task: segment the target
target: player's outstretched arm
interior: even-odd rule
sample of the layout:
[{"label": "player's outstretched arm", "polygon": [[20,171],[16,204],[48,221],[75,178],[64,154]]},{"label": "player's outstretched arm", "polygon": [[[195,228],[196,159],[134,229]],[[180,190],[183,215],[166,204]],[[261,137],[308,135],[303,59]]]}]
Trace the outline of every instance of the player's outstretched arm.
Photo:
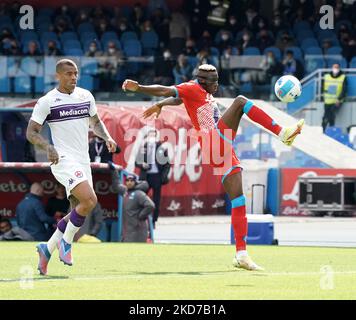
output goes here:
[{"label": "player's outstretched arm", "polygon": [[27,140],[33,144],[34,145],[46,151],[47,153],[47,157],[51,164],[57,164],[59,159],[59,156],[53,145],[52,145],[46,140],[45,140],[41,134],[42,127],[43,126],[32,120],[30,120],[27,128],[26,135]]},{"label": "player's outstretched arm", "polygon": [[144,111],[143,116],[144,119],[149,118],[151,115],[156,114],[155,118],[157,119],[159,116],[163,107],[163,106],[172,105],[178,105],[182,104],[182,100],[179,98],[170,97],[156,103],[152,106]]},{"label": "player's outstretched arm", "polygon": [[176,95],[176,90],[174,86],[151,85],[140,85],[137,81],[129,80],[131,79],[126,79],[123,83],[121,88],[125,91],[129,91],[143,93],[149,95],[167,97],[175,97]]},{"label": "player's outstretched arm", "polygon": [[98,115],[99,114],[95,114],[94,116],[90,118],[90,123],[95,135],[96,135],[105,140],[108,150],[112,153],[116,151],[117,145],[109,133],[105,125],[101,120]]}]

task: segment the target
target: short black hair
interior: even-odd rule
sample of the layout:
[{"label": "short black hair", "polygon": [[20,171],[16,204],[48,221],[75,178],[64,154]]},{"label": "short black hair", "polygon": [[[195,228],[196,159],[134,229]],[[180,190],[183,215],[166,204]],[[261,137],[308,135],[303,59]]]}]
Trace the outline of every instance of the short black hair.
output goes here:
[{"label": "short black hair", "polygon": [[0,223],[6,223],[12,227],[12,225],[11,221],[7,218],[1,217],[0,219]]},{"label": "short black hair", "polygon": [[77,68],[77,66],[75,62],[69,59],[63,59],[59,60],[56,64],[56,72],[58,73],[62,71],[64,65],[67,65],[72,66]]}]

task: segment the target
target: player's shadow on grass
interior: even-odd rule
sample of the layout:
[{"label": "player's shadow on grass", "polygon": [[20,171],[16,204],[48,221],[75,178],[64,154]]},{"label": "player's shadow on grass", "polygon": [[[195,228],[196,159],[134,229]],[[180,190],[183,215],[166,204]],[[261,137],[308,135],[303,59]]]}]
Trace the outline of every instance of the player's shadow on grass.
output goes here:
[{"label": "player's shadow on grass", "polygon": [[234,270],[225,270],[223,271],[208,271],[204,272],[204,271],[197,272],[189,271],[191,272],[186,271],[180,272],[179,271],[173,272],[132,272],[136,275],[192,275],[196,276],[197,275],[216,274],[224,274],[228,273],[235,272]]},{"label": "player's shadow on grass", "polygon": [[24,281],[35,281],[54,280],[64,280],[69,279],[69,276],[44,276],[40,277],[28,278],[22,277],[24,278],[8,279],[0,279],[0,283],[8,283]]}]

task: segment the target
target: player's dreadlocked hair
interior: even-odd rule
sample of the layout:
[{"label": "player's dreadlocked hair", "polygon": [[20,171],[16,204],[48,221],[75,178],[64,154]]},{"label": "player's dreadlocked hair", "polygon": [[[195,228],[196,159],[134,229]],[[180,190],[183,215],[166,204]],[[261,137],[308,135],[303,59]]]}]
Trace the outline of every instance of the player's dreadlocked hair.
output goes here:
[{"label": "player's dreadlocked hair", "polygon": [[198,70],[200,71],[211,72],[215,72],[217,71],[216,67],[210,64],[203,64],[199,66]]},{"label": "player's dreadlocked hair", "polygon": [[206,84],[209,82],[214,82],[218,81],[217,71],[216,67],[210,64],[202,64],[204,65],[200,65],[196,74],[197,79],[200,84]]}]

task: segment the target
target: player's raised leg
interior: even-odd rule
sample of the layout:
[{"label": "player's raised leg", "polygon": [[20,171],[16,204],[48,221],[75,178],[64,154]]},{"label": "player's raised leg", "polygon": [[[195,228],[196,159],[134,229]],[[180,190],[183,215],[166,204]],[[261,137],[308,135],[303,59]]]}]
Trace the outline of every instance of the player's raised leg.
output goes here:
[{"label": "player's raised leg", "polygon": [[233,228],[235,240],[236,248],[236,254],[233,260],[233,266],[241,268],[248,270],[255,271],[264,270],[253,261],[249,256],[246,249],[246,244],[248,228],[248,223],[246,215],[245,197],[243,194],[242,183],[241,168],[236,168],[228,175],[223,177],[223,186],[231,201],[231,223]]},{"label": "player's raised leg", "polygon": [[59,258],[64,264],[71,265],[73,264],[71,249],[74,236],[83,224],[86,216],[92,211],[95,206],[97,202],[97,198],[95,194],[93,189],[87,181],[83,181],[73,188],[71,192],[74,197],[79,201],[78,205],[70,211],[69,218],[62,239],[58,241],[59,253]]},{"label": "player's raised leg", "polygon": [[252,101],[241,95],[239,95],[228,109],[223,115],[222,118],[225,124],[236,132],[241,118],[244,113],[252,120],[257,123],[261,125],[268,130],[278,136],[283,143],[289,146],[292,144],[297,135],[301,133],[302,126],[304,125],[304,119],[299,120],[295,125],[288,127],[283,127],[278,124],[266,113],[262,109],[255,105]]}]

